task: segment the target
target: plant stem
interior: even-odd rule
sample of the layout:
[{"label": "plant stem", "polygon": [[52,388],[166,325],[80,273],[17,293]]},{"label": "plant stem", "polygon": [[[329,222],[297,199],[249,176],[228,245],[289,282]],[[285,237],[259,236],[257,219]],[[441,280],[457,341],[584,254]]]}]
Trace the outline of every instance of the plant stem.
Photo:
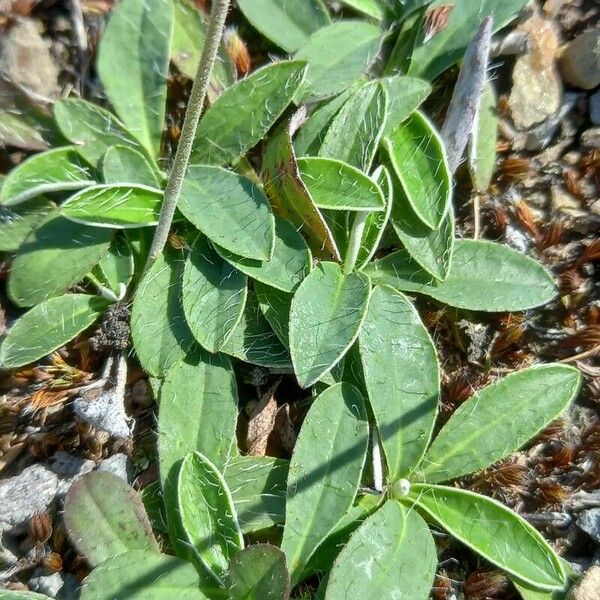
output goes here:
[{"label": "plant stem", "polygon": [[162,252],[167,241],[189,160],[197,128],[204,105],[206,96],[223,31],[226,17],[231,0],[214,0],[208,24],[206,38],[197,73],[194,81],[183,124],[180,138],[165,192],[158,223],[144,270],[144,274]]},{"label": "plant stem", "polygon": [[343,267],[344,272],[347,273],[354,269],[361,245],[363,232],[364,232],[366,221],[368,215],[368,211],[361,211],[356,213],[349,240]]},{"label": "plant stem", "polygon": [[372,446],[373,477],[374,484],[374,488],[378,493],[382,493],[383,489],[383,471],[379,435],[376,426],[373,426],[371,438]]}]

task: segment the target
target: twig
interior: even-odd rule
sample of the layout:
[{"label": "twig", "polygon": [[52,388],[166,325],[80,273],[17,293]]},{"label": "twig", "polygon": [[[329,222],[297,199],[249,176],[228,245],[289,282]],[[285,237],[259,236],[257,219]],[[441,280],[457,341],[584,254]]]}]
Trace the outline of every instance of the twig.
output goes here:
[{"label": "twig", "polygon": [[481,223],[480,214],[480,195],[476,192],[473,198],[473,222],[474,228],[473,239],[477,240],[480,236],[480,221]]},{"label": "twig", "polygon": [[378,432],[376,426],[373,426],[371,438],[372,444],[372,454],[373,472],[374,488],[377,493],[382,493],[383,489],[383,476],[382,459]]},{"label": "twig", "polygon": [[365,228],[368,211],[359,211],[356,214],[350,235],[346,254],[343,266],[344,273],[347,273],[353,270],[355,266],[361,246],[363,233]]},{"label": "twig", "polygon": [[192,89],[182,128],[181,135],[165,192],[158,223],[144,270],[144,274],[162,252],[166,243],[181,190],[198,124],[200,119],[223,31],[226,17],[231,0],[214,0],[208,24],[206,39],[195,80]]},{"label": "twig", "polygon": [[492,19],[489,15],[483,21],[475,37],[467,49],[442,130],[442,136],[446,146],[450,171],[452,175],[457,169],[467,144],[468,138],[471,133],[481,98],[488,64],[492,26]]},{"label": "twig", "polygon": [[569,363],[576,362],[583,359],[594,355],[600,353],[600,345],[597,345],[592,348],[586,351],[580,353],[576,355],[557,361],[560,363],[568,364]]}]

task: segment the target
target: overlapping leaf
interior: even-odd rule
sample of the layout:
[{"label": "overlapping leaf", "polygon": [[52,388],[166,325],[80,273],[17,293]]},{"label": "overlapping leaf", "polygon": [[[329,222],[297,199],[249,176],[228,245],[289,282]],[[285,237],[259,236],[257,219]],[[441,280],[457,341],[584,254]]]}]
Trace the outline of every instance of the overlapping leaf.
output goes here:
[{"label": "overlapping leaf", "polygon": [[155,171],[142,153],[128,146],[112,146],[107,151],[102,160],[102,170],[105,184],[127,183],[144,185],[155,188],[160,188],[160,182]]}]

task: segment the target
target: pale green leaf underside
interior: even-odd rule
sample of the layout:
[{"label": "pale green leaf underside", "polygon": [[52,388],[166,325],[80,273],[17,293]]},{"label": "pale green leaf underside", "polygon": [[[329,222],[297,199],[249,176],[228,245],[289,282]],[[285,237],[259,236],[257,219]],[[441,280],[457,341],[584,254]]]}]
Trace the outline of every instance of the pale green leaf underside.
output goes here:
[{"label": "pale green leaf underside", "polygon": [[271,327],[283,345],[289,349],[289,323],[291,303],[293,296],[292,294],[270,287],[259,282],[254,282],[254,289],[262,312]]},{"label": "pale green leaf underside", "polygon": [[543,589],[560,589],[565,581],[565,574],[559,559],[540,533],[518,515],[495,500],[461,489],[423,484],[413,484],[409,498],[412,501],[452,535],[489,561],[512,575]]},{"label": "pale green leaf underside", "polygon": [[486,241],[456,240],[450,273],[444,282],[437,282],[418,265],[403,249],[367,266],[365,271],[375,283],[386,283],[402,291],[422,293],[448,305],[466,309],[490,312],[500,312],[524,310],[545,304],[556,296],[557,291],[551,275],[537,262],[522,254],[501,244]]},{"label": "pale green leaf underside", "polygon": [[470,139],[469,152],[469,167],[474,185],[479,191],[484,192],[488,189],[495,170],[496,160],[496,149],[498,134],[498,117],[495,92],[489,80],[485,84],[472,134]]},{"label": "pale green leaf underside", "polygon": [[385,135],[391,133],[419,107],[431,92],[432,88],[429,83],[421,79],[400,75],[393,76],[382,78],[381,81],[387,91],[388,103],[388,114],[385,126]]},{"label": "pale green leaf underside", "polygon": [[292,301],[290,315],[290,348],[297,378],[301,386],[308,387],[330,371],[341,359],[357,337],[368,307],[370,288],[369,278],[361,273],[344,274],[339,264],[323,262],[310,273],[298,288]]},{"label": "pale green leaf underside", "polygon": [[7,219],[0,220],[0,252],[15,252],[30,234],[41,226],[48,216],[55,208],[55,204],[52,202],[43,198],[37,198],[22,203],[18,206],[11,208],[11,213]]},{"label": "pale green leaf underside", "polygon": [[148,161],[141,152],[127,146],[112,146],[107,151],[102,160],[102,171],[105,184],[111,184],[124,183],[145,185],[154,188],[160,188],[161,184],[156,173]]},{"label": "pale green leaf underside", "polygon": [[565,365],[551,364],[531,367],[511,374],[478,391],[457,409],[434,440],[423,461],[422,471],[427,481],[434,483],[452,479],[481,470],[517,450],[563,412],[576,395],[581,383],[581,376],[578,370]]},{"label": "pale green leaf underside", "polygon": [[350,384],[340,383],[328,388],[318,396],[311,406],[301,429],[290,463],[287,492],[286,519],[281,549],[286,553],[292,581],[296,580],[314,551],[351,507],[358,489],[368,443],[368,428],[363,400],[358,390]]}]

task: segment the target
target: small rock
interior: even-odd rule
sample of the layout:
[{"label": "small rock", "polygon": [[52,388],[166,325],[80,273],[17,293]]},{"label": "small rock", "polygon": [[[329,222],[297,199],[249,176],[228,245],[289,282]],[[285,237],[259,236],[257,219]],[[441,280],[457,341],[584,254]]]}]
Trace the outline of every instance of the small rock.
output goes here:
[{"label": "small rock", "polygon": [[592,89],[600,85],[600,26],[579,35],[561,49],[559,63],[562,76],[565,82],[575,87],[586,89]]},{"label": "small rock", "polygon": [[7,79],[42,97],[52,99],[58,97],[60,90],[58,83],[59,69],[50,52],[50,43],[42,38],[35,21],[31,19],[19,18],[2,35],[0,39],[0,72],[4,73]]},{"label": "small rock", "polygon": [[97,470],[107,472],[115,475],[129,482],[133,476],[133,466],[129,457],[122,453],[118,453],[100,462]]},{"label": "small rock", "polygon": [[509,99],[509,104],[513,120],[517,128],[524,130],[540,123],[559,110],[562,98],[562,85],[556,68],[554,59],[559,43],[557,31],[551,20],[544,19],[537,15],[533,16],[521,25],[520,29],[529,34],[528,52],[517,59],[513,72],[513,86]]},{"label": "small rock", "polygon": [[594,566],[587,570],[580,580],[571,588],[565,600],[599,600],[600,596],[600,566]]},{"label": "small rock", "polygon": [[11,526],[16,526],[22,524],[36,514],[45,510],[55,498],[58,490],[58,479],[55,473],[40,464],[35,464],[25,469],[19,474],[11,478],[7,478],[0,482],[0,521],[4,522]]},{"label": "small rock", "polygon": [[600,543],[600,508],[593,508],[595,509],[586,510],[580,513],[576,522],[578,526],[582,530],[598,543]]},{"label": "small rock", "polygon": [[590,96],[589,101],[589,111],[591,120],[594,125],[600,125],[600,90]]},{"label": "small rock", "polygon": [[13,565],[17,563],[20,553],[19,547],[17,541],[13,538],[8,531],[10,527],[8,524],[0,522],[0,567],[5,567]]},{"label": "small rock", "polygon": [[57,451],[51,458],[52,463],[51,468],[59,477],[72,479],[72,478],[76,479],[93,470],[96,462],[75,456],[63,451]]},{"label": "small rock", "polygon": [[580,141],[583,148],[595,150],[596,149],[600,149],[600,127],[593,127],[588,129],[581,134]]},{"label": "small rock", "polygon": [[509,246],[522,253],[527,253],[531,246],[531,241],[528,235],[521,229],[516,227],[512,224],[508,223],[505,229],[505,241]]},{"label": "small rock", "polygon": [[29,585],[32,590],[48,596],[51,598],[59,598],[64,584],[63,575],[59,572],[48,575],[46,569],[36,569],[33,576],[28,581]]},{"label": "small rock", "polygon": [[489,326],[465,320],[462,320],[457,323],[458,327],[464,331],[468,340],[468,346],[467,353],[469,362],[477,363],[483,360],[487,354],[491,341]]},{"label": "small rock", "polygon": [[553,186],[551,192],[551,208],[553,211],[572,216],[579,216],[583,213],[580,202],[576,198],[559,186]]}]

